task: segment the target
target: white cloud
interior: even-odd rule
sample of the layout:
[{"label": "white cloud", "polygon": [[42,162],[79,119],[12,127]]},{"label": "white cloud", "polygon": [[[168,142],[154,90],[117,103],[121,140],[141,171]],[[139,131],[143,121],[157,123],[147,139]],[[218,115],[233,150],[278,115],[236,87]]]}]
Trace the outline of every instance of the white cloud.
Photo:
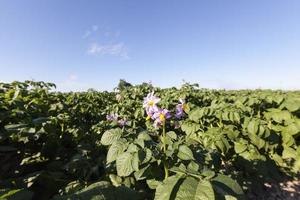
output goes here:
[{"label": "white cloud", "polygon": [[90,29],[86,30],[83,36],[84,39],[89,37],[92,33],[97,31],[99,27],[97,25],[93,25]]},{"label": "white cloud", "polygon": [[87,29],[83,36],[84,39],[90,36],[91,32],[88,30]]},{"label": "white cloud", "polygon": [[93,55],[108,55],[120,57],[124,59],[128,59],[130,58],[128,55],[128,49],[125,45],[124,43],[105,44],[103,45],[96,43],[92,43],[89,47],[87,51],[88,54]]},{"label": "white cloud", "polygon": [[101,43],[97,42],[91,43],[88,48],[86,52],[90,55],[111,56],[119,57],[126,60],[130,59],[130,58],[128,54],[128,49],[125,44],[117,40],[120,37],[121,33],[119,30],[113,31],[115,30],[110,30],[110,28],[103,26],[99,27],[98,25],[94,25],[84,32],[83,39],[88,39],[91,41],[100,41],[95,39],[96,36],[101,38],[102,42]]}]

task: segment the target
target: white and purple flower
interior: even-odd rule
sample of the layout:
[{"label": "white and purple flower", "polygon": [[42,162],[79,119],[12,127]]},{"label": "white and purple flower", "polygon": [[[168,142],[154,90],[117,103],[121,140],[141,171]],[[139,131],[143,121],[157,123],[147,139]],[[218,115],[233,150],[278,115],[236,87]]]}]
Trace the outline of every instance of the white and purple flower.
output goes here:
[{"label": "white and purple flower", "polygon": [[147,116],[152,117],[152,116],[158,109],[157,105],[156,105],[160,100],[160,98],[159,98],[155,96],[154,97],[154,92],[152,92],[148,94],[146,98],[144,98],[143,106],[146,110]]},{"label": "white and purple flower", "polygon": [[124,127],[126,124],[127,126],[127,120],[125,119],[122,119],[118,120],[118,122],[119,126]]},{"label": "white and purple flower", "polygon": [[108,121],[117,121],[118,119],[118,114],[114,113],[113,114],[107,115],[106,118]]},{"label": "white and purple flower", "polygon": [[110,114],[106,116],[107,120],[113,122],[117,122],[117,124],[121,127],[122,127],[126,126],[128,122],[125,118],[119,119],[119,115],[116,113],[112,113],[114,114]]},{"label": "white and purple flower", "polygon": [[186,109],[187,111],[187,105],[184,99],[180,98],[179,101],[180,102],[176,107],[176,112],[175,117],[179,119],[183,117],[185,114]]},{"label": "white and purple flower", "polygon": [[156,127],[164,123],[167,119],[171,118],[171,116],[170,112],[166,109],[159,109],[153,114],[152,118],[154,121],[155,119],[154,124]]}]

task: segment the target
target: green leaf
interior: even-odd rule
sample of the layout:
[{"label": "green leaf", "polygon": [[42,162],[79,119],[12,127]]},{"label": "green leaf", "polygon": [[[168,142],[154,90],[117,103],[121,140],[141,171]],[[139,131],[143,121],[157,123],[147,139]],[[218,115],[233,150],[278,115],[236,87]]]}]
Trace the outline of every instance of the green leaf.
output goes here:
[{"label": "green leaf", "polygon": [[142,160],[142,164],[149,162],[152,158],[152,151],[151,150],[147,148],[148,149],[144,149],[145,153],[145,157],[143,161]]},{"label": "green leaf", "polygon": [[258,131],[259,127],[259,122],[255,120],[251,120],[248,125],[247,128],[248,132],[251,134],[256,135]]},{"label": "green leaf", "polygon": [[13,189],[15,190],[10,190],[5,193],[0,195],[0,199],[15,200],[31,200],[33,196],[33,192],[30,191],[26,189]]},{"label": "green leaf", "polygon": [[154,179],[147,179],[146,182],[149,188],[151,189],[155,189],[161,184],[163,183],[160,181],[158,181]]},{"label": "green leaf", "polygon": [[179,147],[177,156],[182,160],[195,160],[194,155],[193,157],[193,153],[190,148],[186,145],[180,145]]},{"label": "green leaf", "polygon": [[227,121],[229,121],[229,117],[230,119],[229,114],[227,111],[225,111],[221,113],[222,115],[222,120]]},{"label": "green leaf", "polygon": [[215,144],[224,154],[229,150],[230,146],[227,140],[223,135],[222,137],[221,135],[220,140],[216,141]]},{"label": "green leaf", "polygon": [[101,143],[104,145],[111,145],[112,143],[120,138],[122,134],[122,130],[119,128],[115,128],[117,129],[112,129],[105,131],[103,135],[102,134]]},{"label": "green leaf", "polygon": [[234,142],[234,146],[235,152],[239,154],[240,153],[244,152],[247,148],[247,145],[243,143],[239,142]]},{"label": "green leaf", "polygon": [[132,161],[133,157],[130,153],[126,152],[123,152],[116,160],[116,164],[117,172],[118,176],[124,177],[125,176],[129,176],[134,170],[134,168],[132,166]]},{"label": "green leaf", "polygon": [[190,135],[198,131],[199,129],[200,131],[200,124],[195,123],[186,121],[182,123],[181,127],[182,131],[183,131],[188,135]]},{"label": "green leaf", "polygon": [[205,180],[204,180],[200,182],[199,182],[196,189],[196,193],[194,197],[195,200],[210,200],[215,199],[214,191],[212,186],[210,182]]},{"label": "green leaf", "polygon": [[283,132],[285,132],[282,134],[286,134],[295,135],[300,132],[300,124],[294,123],[292,123],[287,126],[283,128]]},{"label": "green leaf", "polygon": [[297,173],[299,173],[300,171],[300,158],[298,157],[295,161],[293,168],[293,170]]},{"label": "green leaf", "polygon": [[147,171],[150,171],[148,170],[150,166],[151,165],[147,165],[147,166],[142,168],[142,169],[139,170],[134,173],[134,176],[136,180],[142,180],[147,178]]},{"label": "green leaf", "polygon": [[189,119],[190,119],[195,122],[199,123],[201,118],[203,117],[205,110],[206,109],[201,108],[197,108],[192,110],[189,112]]},{"label": "green leaf", "polygon": [[107,163],[110,163],[116,160],[119,155],[123,153],[126,149],[128,145],[127,144],[126,140],[124,139],[120,139],[118,140],[114,142],[113,142],[108,151],[107,156]]},{"label": "green leaf", "polygon": [[226,130],[227,135],[229,139],[234,140],[237,138],[238,138],[239,134],[240,134],[239,131],[228,129],[230,130]]},{"label": "green leaf", "polygon": [[135,181],[133,177],[125,177],[123,181],[123,184],[127,187],[129,188],[133,186]]},{"label": "green leaf", "polygon": [[280,166],[283,165],[284,161],[283,161],[282,157],[277,154],[271,154],[272,159]]},{"label": "green leaf", "polygon": [[273,109],[269,109],[268,112],[267,112],[264,114],[265,116],[268,120],[273,119],[274,121],[278,123],[282,123],[283,121],[287,122],[291,121],[292,117],[290,112],[286,110]]},{"label": "green leaf", "polygon": [[207,170],[209,169],[205,170],[200,174],[206,177],[206,179],[209,179],[215,176],[215,172],[211,170]]},{"label": "green leaf", "polygon": [[225,200],[239,200],[235,197],[230,195],[226,195],[224,196]]},{"label": "green leaf", "polygon": [[200,168],[198,164],[193,161],[192,161],[188,164],[187,168],[189,171],[198,172],[199,168]]},{"label": "green leaf", "polygon": [[73,194],[61,196],[56,196],[51,200],[69,200],[73,199],[80,200],[84,200],[88,199],[93,200],[120,200],[118,199],[127,200],[140,200],[141,198],[139,194],[135,191],[127,187],[122,186],[116,187],[111,186],[110,183],[103,181],[95,183],[94,183],[83,189]]},{"label": "green leaf", "polygon": [[300,100],[298,99],[286,99],[282,104],[280,107],[284,107],[288,109],[290,112],[294,112],[300,109]]},{"label": "green leaf", "polygon": [[142,148],[146,147],[145,146],[144,140],[142,139],[137,139],[133,142],[135,142],[135,144],[137,144]]},{"label": "green leaf", "polygon": [[174,131],[170,131],[166,133],[167,136],[174,140],[178,139],[177,138],[177,135]]},{"label": "green leaf", "polygon": [[146,141],[151,141],[152,139],[146,131],[139,133],[138,138],[139,139]]},{"label": "green leaf", "polygon": [[131,160],[132,166],[132,167],[134,170],[135,171],[139,171],[139,157],[138,152],[134,152],[136,153],[133,153],[132,158],[132,162]]},{"label": "green leaf", "polygon": [[156,189],[155,196],[154,200],[167,200],[171,199],[171,195],[174,187],[180,179],[180,176],[170,176],[172,177],[168,177],[162,184],[158,185]]},{"label": "green leaf", "polygon": [[170,200],[168,199],[185,200],[189,199],[198,200],[211,200],[215,199],[214,192],[214,191],[210,182],[205,180],[201,181],[191,177],[181,178],[177,176],[172,176],[174,177],[170,177],[166,180],[165,180],[163,184],[158,186],[155,195],[155,200]]},{"label": "green leaf", "polygon": [[252,143],[259,149],[263,148],[265,146],[266,142],[258,136],[253,134],[249,134],[251,135],[248,135],[251,140]]},{"label": "green leaf", "polygon": [[21,129],[22,128],[24,128],[28,126],[28,124],[8,124],[10,125],[6,125],[5,128],[8,132],[15,131],[17,131]]},{"label": "green leaf", "polygon": [[282,132],[281,137],[282,135],[282,142],[284,146],[293,146],[291,145],[295,144],[295,138],[294,140],[293,136],[286,132]]},{"label": "green leaf", "polygon": [[139,147],[133,143],[130,143],[127,149],[127,152],[134,153],[139,151]]},{"label": "green leaf", "polygon": [[114,174],[110,174],[109,177],[113,185],[117,187],[121,185],[122,183],[122,178]]},{"label": "green leaf", "polygon": [[240,116],[238,112],[234,112],[233,115],[234,117],[234,121],[239,123],[240,121]]},{"label": "green leaf", "polygon": [[184,200],[188,199],[201,200],[208,200],[215,199],[214,191],[210,182],[206,181],[199,181],[196,179],[191,177],[187,177],[182,183],[179,187],[177,192],[176,193],[176,200]]},{"label": "green leaf", "polygon": [[285,159],[292,158],[296,158],[297,156],[297,154],[296,150],[293,149],[289,147],[285,147],[282,154],[282,158]]},{"label": "green leaf", "polygon": [[217,174],[219,175],[212,179],[212,184],[215,190],[218,194],[222,196],[227,195],[231,195],[238,198],[238,199],[242,199],[244,198],[244,194],[242,189],[238,183],[231,178],[227,176],[221,174]]}]

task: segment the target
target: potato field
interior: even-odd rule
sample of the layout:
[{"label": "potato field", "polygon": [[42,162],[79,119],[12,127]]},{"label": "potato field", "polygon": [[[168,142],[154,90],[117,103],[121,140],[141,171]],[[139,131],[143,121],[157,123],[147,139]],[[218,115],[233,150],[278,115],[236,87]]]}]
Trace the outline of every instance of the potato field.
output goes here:
[{"label": "potato field", "polygon": [[0,83],[0,199],[41,200],[91,199],[96,200],[175,200],[221,200],[250,199],[249,194],[260,199],[259,195],[265,191],[268,184],[283,180],[299,180],[300,164],[300,91],[260,90],[246,90],[234,91],[202,89],[197,84],[185,84],[179,89],[174,87],[165,89],[155,87],[148,83],[134,86],[124,81],[120,82],[113,92],[101,92],[91,89],[85,92],[71,92],[67,93],[57,92],[53,83],[26,81],[24,82]]}]

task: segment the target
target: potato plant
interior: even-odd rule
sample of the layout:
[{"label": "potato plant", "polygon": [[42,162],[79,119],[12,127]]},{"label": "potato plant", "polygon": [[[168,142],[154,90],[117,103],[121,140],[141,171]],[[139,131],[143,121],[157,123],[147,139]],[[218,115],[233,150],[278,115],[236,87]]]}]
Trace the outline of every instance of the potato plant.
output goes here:
[{"label": "potato plant", "polygon": [[300,169],[300,91],[249,90],[231,91],[201,89],[198,85],[184,84],[180,89],[174,88],[161,89],[146,83],[134,86],[123,81],[113,92],[100,92],[94,91],[61,93],[54,90],[56,85],[50,83],[26,81],[24,82],[0,83],[0,199],[153,199],[160,200],[173,199],[246,199],[245,193],[250,190],[260,190],[267,181],[279,179],[283,176],[298,177]]}]

